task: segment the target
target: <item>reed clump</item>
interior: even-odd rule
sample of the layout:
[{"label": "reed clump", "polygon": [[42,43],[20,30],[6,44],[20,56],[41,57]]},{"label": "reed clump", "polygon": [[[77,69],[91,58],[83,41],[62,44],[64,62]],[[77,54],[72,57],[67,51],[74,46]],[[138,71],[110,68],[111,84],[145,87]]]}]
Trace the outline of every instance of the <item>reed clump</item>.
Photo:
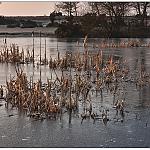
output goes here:
[{"label": "reed clump", "polygon": [[[130,76],[131,73],[129,67],[126,62],[123,58],[119,58],[115,56],[104,56],[102,51],[94,52],[90,52],[86,50],[82,53],[77,52],[75,53],[66,53],[65,57],[53,60],[51,57],[49,64],[50,69],[54,71],[56,78],[51,79],[47,79],[47,83],[44,83],[40,80],[33,82],[28,81],[27,77],[21,68],[16,68],[16,72],[17,76],[16,79],[10,79],[9,83],[7,80],[7,93],[6,97],[7,105],[11,105],[11,107],[15,107],[20,110],[24,111],[28,116],[38,119],[54,118],[55,119],[62,116],[64,112],[78,113],[79,109],[79,103],[82,103],[81,120],[82,118],[81,124],[85,119],[90,118],[94,120],[94,123],[97,118],[99,118],[104,122],[105,126],[109,120],[108,115],[109,110],[104,110],[99,114],[95,113],[92,105],[93,103],[93,98],[91,98],[91,95],[100,96],[101,101],[104,101],[103,93],[105,92],[111,94],[113,98],[113,102],[117,117],[120,113],[123,122],[125,115],[124,111],[125,107],[125,97],[121,95],[120,89],[124,95],[125,91],[126,91],[122,85],[126,83],[130,84],[133,83],[138,87],[145,86],[150,83],[150,76],[142,69],[133,76]],[[62,75],[58,75],[57,70],[62,71]],[[67,76],[64,75],[64,71],[67,71],[69,75]]]},{"label": "reed clump", "polygon": [[[75,51],[77,52],[66,52],[65,56],[60,57],[58,50],[58,57],[54,59],[50,56],[49,60],[45,57],[43,60],[40,55],[40,62],[37,62],[37,65],[49,65],[50,70],[55,73],[55,78],[51,76],[51,79],[47,79],[47,83],[42,83],[41,78],[35,82],[32,80],[29,81],[27,76],[17,64],[16,71],[16,79],[12,78],[8,81],[6,81],[7,89],[6,97],[7,107],[9,106],[14,107],[24,112],[29,116],[33,118],[42,120],[48,118],[52,119],[56,119],[62,116],[65,112],[69,112],[69,124],[72,113],[81,113],[81,123],[88,118],[92,118],[94,123],[96,119],[101,119],[105,125],[111,120],[109,117],[108,113],[112,113],[108,109],[104,109],[99,112],[99,114],[94,112],[93,103],[94,103],[94,99],[100,96],[100,100],[105,103],[103,93],[111,94],[113,98],[112,102],[114,106],[116,113],[116,117],[121,116],[121,122],[124,122],[125,113],[124,113],[126,101],[125,93],[127,88],[122,85],[129,84],[135,84],[138,89],[142,89],[141,88],[150,84],[150,77],[142,66],[136,67],[137,72],[130,70],[128,65],[125,59],[112,55],[108,56],[104,55],[102,50],[94,51],[88,51],[87,37],[86,37],[83,44],[84,48],[84,52]],[[28,49],[26,57],[23,50],[19,53],[19,47],[12,46],[10,49],[6,48],[1,53],[0,58],[1,62],[25,63],[29,63],[34,62],[34,58]],[[119,47],[134,47],[143,46],[137,41],[134,41],[126,43],[120,43]],[[107,44],[104,43],[100,45],[106,48]],[[82,110],[79,106],[80,103],[82,106]],[[58,75],[58,71],[62,73]],[[64,72],[68,72],[66,76]],[[109,46],[114,47],[114,44]]]},{"label": "reed clump", "polygon": [[[12,44],[9,46],[8,47],[7,43],[4,43],[3,47],[0,51],[0,63],[11,63],[16,64],[14,63],[25,64],[34,63],[35,61],[35,46],[33,43],[33,50],[27,49],[26,50],[22,48],[21,50],[16,44]],[[150,43],[143,43],[142,41],[136,40],[130,40],[126,41],[121,41],[115,42],[111,41],[102,41],[98,44],[93,43],[93,46],[91,46],[95,49],[96,48],[102,49],[100,48],[125,48],[144,47],[150,47]],[[44,58],[42,58],[41,54],[41,50],[42,46],[40,41],[40,59],[38,60],[36,60],[37,65],[49,65],[50,68],[54,68],[58,67],[67,68],[66,64],[70,63],[70,59],[68,59],[68,53],[66,53],[64,58],[60,59],[60,54],[58,50],[58,56],[57,60],[50,57],[49,59],[47,58],[46,45],[46,39],[45,42],[45,51]],[[83,46],[85,46],[85,50],[86,49],[90,48],[90,45],[87,44],[87,36],[84,40],[84,42]],[[74,57],[74,59],[78,58],[80,54],[78,51],[75,56],[72,57],[72,61],[71,63],[75,65],[73,59]],[[77,64],[79,65],[78,68],[80,71],[80,66],[83,65],[83,63],[78,63],[81,61],[79,57]],[[85,56],[84,60],[88,60],[86,58],[88,54],[85,54],[89,52],[84,52],[84,56]],[[98,59],[96,56],[92,57],[91,55],[91,61],[94,59]],[[84,65],[86,65],[85,62],[84,63]],[[85,67],[86,68],[88,66],[85,66]],[[40,39],[41,41],[41,36]]]},{"label": "reed clump", "polygon": [[27,51],[27,55],[25,55],[24,49],[20,50],[19,46],[15,45],[17,44],[12,44],[8,47],[7,45],[4,45],[3,49],[1,49],[0,54],[0,63],[11,63],[13,64],[18,63],[22,64],[23,63],[28,63],[33,61],[33,59],[28,49]]}]

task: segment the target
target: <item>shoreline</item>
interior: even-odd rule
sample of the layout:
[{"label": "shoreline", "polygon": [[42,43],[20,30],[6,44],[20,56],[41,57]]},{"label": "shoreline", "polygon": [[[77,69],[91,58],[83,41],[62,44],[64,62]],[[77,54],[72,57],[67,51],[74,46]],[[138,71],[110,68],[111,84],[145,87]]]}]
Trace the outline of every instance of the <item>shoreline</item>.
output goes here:
[{"label": "shoreline", "polygon": [[[4,34],[6,33],[0,33],[0,37],[5,37],[5,36],[8,37],[16,37],[14,38],[21,37],[32,37],[32,32],[26,32],[22,33],[10,33]],[[41,32],[41,37],[56,37],[56,35],[54,34],[46,34]],[[34,37],[40,37],[39,34],[40,33],[34,33]],[[7,35],[8,36],[6,36],[6,35]]]},{"label": "shoreline", "polygon": [[[27,28],[22,28],[18,27],[14,28],[0,27],[0,37],[32,37],[32,33],[34,32],[34,37],[40,37],[40,33],[41,31],[41,36],[44,37],[52,37],[57,38],[57,34],[56,36],[55,32],[57,29],[57,27],[43,27]],[[126,36],[128,35],[124,36],[126,35],[120,37],[116,36],[109,37],[103,36],[104,35],[98,36],[92,35],[87,38],[150,38],[150,34],[147,34],[150,32],[148,32],[144,35],[134,35],[134,34],[131,36]],[[72,36],[73,37],[61,37],[64,38],[84,38],[85,36],[76,37]]]},{"label": "shoreline", "polygon": [[43,28],[45,27],[28,28],[4,28],[0,27],[0,37],[23,37],[21,36],[26,37],[32,37],[32,33],[34,32],[34,37],[38,37],[40,36],[40,32],[41,32],[41,36],[44,37],[49,37],[47,36],[56,37],[55,34],[55,30],[58,28],[54,27],[50,27],[46,28],[47,27]]}]

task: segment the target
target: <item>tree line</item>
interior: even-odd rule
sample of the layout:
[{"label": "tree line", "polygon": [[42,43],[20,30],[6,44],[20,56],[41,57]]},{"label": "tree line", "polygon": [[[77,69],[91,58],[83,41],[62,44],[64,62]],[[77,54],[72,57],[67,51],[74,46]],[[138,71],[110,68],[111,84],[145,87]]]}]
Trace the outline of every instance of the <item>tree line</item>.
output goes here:
[{"label": "tree line", "polygon": [[[138,18],[138,26],[142,28],[146,26],[145,20],[146,20],[149,14],[148,14],[150,7],[150,2],[58,2],[55,5],[55,11],[61,12],[67,16],[68,16],[69,24],[67,25],[73,25],[73,20],[77,22],[77,20],[72,18],[77,18],[77,16],[80,16],[80,26],[82,23],[82,27],[84,31],[85,30],[89,31],[94,28],[99,26],[103,27],[103,30],[108,33],[112,34],[114,33],[115,34],[120,32],[122,26],[124,26],[125,17],[128,16],[133,16],[137,18]],[[129,29],[130,23],[127,25]],[[83,3],[84,3],[84,7],[83,8]],[[87,34],[86,31],[85,34]]]}]

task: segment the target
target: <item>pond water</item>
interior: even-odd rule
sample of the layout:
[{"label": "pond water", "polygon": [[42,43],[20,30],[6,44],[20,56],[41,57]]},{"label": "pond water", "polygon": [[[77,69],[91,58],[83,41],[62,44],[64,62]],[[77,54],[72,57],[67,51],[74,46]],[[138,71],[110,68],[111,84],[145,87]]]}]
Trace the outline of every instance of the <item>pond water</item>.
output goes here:
[{"label": "pond water", "polygon": [[[106,126],[101,122],[103,121],[98,120],[93,124],[93,120],[85,120],[81,125],[80,110],[79,115],[72,115],[72,121],[70,125],[68,122],[68,113],[64,114],[61,120],[53,120],[35,121],[19,113],[15,109],[11,110],[7,110],[2,102],[3,106],[0,107],[0,147],[150,147],[150,117],[150,87],[149,85],[139,90],[133,83],[129,85],[125,84],[125,93],[127,93],[125,96],[126,101],[125,116],[125,120],[123,123],[110,120]],[[144,65],[146,72],[150,73],[150,48],[146,47],[139,47],[135,48],[102,48],[104,55],[114,55],[122,57],[126,59],[129,65],[130,69],[134,71],[135,66],[140,64]],[[74,51],[78,50],[82,52],[84,50],[83,45],[83,39],[66,39],[48,38],[41,38],[42,50],[42,55],[44,58],[45,42],[46,39],[46,47],[47,57],[57,58],[57,52],[59,51],[62,57],[66,51]],[[115,116],[115,111],[113,108],[113,98],[110,93],[104,93],[102,102],[99,94],[96,98],[94,94],[92,97],[93,105],[93,109],[96,113],[100,109],[107,108],[110,110],[109,117],[112,118]],[[0,85],[5,85],[6,79],[9,80],[9,78],[15,76],[15,68],[13,64],[4,64],[0,64]],[[28,37],[20,37],[18,38],[7,38],[7,44],[9,45],[13,43],[17,44],[20,48],[32,50],[33,46],[33,39]],[[24,64],[22,67],[27,74],[29,78],[33,75],[35,81],[40,77],[39,68]],[[93,45],[105,40],[117,42],[123,40],[131,40],[129,39],[88,39],[88,49],[93,51],[99,50],[98,48],[94,48]],[[41,66],[41,77],[43,82],[45,82],[47,78],[50,78],[51,71],[55,77],[55,74],[46,66]],[[37,61],[39,58],[40,44],[40,40],[37,36],[34,40],[35,46],[35,55]],[[1,50],[2,48],[4,39],[1,36],[0,41]],[[150,39],[138,39],[149,43]],[[13,113],[15,115],[9,118],[8,115]]]}]

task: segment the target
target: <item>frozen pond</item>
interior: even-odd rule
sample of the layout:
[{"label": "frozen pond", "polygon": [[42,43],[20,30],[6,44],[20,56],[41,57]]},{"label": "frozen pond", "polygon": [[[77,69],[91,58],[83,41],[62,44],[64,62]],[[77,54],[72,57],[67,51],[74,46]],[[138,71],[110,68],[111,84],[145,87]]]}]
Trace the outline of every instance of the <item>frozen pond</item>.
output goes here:
[{"label": "frozen pond", "polygon": [[[103,121],[97,120],[94,125],[93,122],[94,121],[86,119],[81,125],[81,118],[79,117],[81,112],[77,115],[72,115],[72,120],[71,124],[67,123],[69,118],[67,112],[63,115],[62,119],[54,120],[34,121],[34,120],[19,113],[15,109],[11,110],[7,110],[4,105],[0,107],[0,147],[150,147],[150,100],[150,86],[146,86],[139,90],[134,84],[125,84],[125,93],[127,93],[125,96],[126,100],[125,115],[125,120],[123,123],[119,122],[115,122],[113,119],[108,122],[107,127],[101,122]],[[126,59],[131,70],[135,71],[134,70],[135,66],[140,64],[144,65],[146,72],[150,73],[150,48],[144,47],[138,47],[134,48],[102,48],[104,55],[114,55],[122,57]],[[46,41],[46,45],[47,57],[57,58],[57,49],[62,57],[66,51],[74,51],[78,50],[82,52],[83,50],[83,39],[67,39],[47,38],[42,38],[41,42],[42,44],[42,51],[46,50],[45,49],[45,39]],[[104,93],[102,102],[99,94],[96,98],[94,94],[92,95],[93,107],[93,111],[97,112],[101,109],[108,108],[110,111],[109,115],[111,119],[115,116],[115,111],[113,108],[113,98],[110,93]],[[11,64],[0,64],[0,85],[5,85],[7,79],[11,77],[15,76],[15,67]],[[7,38],[7,44],[16,43],[20,48],[32,50],[33,44],[32,38],[18,37],[20,38]],[[34,80],[38,79],[40,75],[39,72],[39,68],[24,64],[22,67],[29,77],[34,75]],[[48,66],[41,66],[41,70],[42,72],[41,76],[43,81],[45,82],[47,78],[50,78],[51,71]],[[98,48],[94,48],[93,44],[97,44],[104,39],[88,39],[89,50],[99,50]],[[39,57],[39,38],[34,38],[35,46],[35,56],[38,61]],[[105,39],[111,41],[117,42],[120,40],[129,40],[127,39]],[[0,38],[0,43],[1,49],[3,44],[3,38]],[[141,40],[149,42],[150,39],[141,39]],[[8,115],[13,113],[15,115],[9,118]],[[44,57],[44,52],[42,52],[42,56]],[[5,102],[0,102],[3,104]]]}]

